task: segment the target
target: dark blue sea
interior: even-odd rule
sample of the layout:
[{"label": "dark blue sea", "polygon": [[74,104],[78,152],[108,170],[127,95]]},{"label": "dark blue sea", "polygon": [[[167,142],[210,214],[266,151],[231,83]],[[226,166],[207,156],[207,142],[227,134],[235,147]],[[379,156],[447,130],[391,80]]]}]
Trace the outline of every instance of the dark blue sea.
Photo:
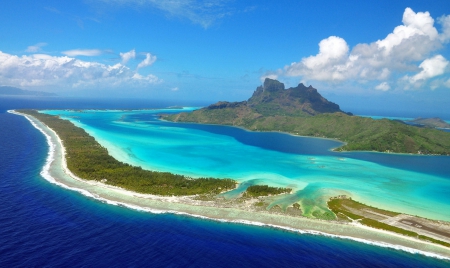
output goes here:
[{"label": "dark blue sea", "polygon": [[[32,108],[74,108],[78,109],[93,108],[123,109],[128,108],[156,108],[179,104],[173,103],[137,101],[133,100],[102,101],[65,99],[56,98],[49,100],[38,98],[0,98],[0,267],[142,267],[308,267],[450,267],[450,262],[420,255],[346,240],[279,230],[271,228],[213,221],[171,214],[153,214],[105,204],[77,193],[52,184],[42,178],[40,172],[45,161],[48,147],[43,135],[32,126],[25,118],[7,113],[7,109]],[[202,105],[190,103],[183,105]]]}]

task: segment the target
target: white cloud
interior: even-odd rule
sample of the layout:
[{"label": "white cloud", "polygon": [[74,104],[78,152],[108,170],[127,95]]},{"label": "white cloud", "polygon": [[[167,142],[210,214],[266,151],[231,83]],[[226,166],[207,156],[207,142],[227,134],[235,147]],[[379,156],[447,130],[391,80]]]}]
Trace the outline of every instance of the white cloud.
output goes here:
[{"label": "white cloud", "polygon": [[33,86],[40,87],[44,87],[53,86],[61,89],[74,88],[108,88],[124,86],[146,86],[161,82],[157,77],[151,74],[144,76],[139,74],[120,63],[113,65],[108,65],[96,62],[84,61],[66,56],[59,57],[42,54],[26,55],[20,56],[4,53],[0,51],[0,84],[22,87],[29,87]]},{"label": "white cloud", "polygon": [[390,85],[387,82],[383,82],[381,83],[375,87],[376,90],[387,91],[390,89]]},{"label": "white cloud", "polygon": [[[336,36],[331,36],[319,42],[319,52],[315,55],[303,58],[298,62],[285,66],[283,70],[277,73],[278,77],[301,77],[301,79],[336,83],[351,81],[362,83],[375,80],[380,81],[379,90],[385,89],[390,84],[395,84],[398,77],[406,76],[421,69],[422,71],[409,79],[422,82],[439,74],[445,74],[444,62],[439,56],[431,57],[450,40],[450,15],[439,18],[438,22],[442,25],[442,33],[438,32],[434,25],[434,21],[429,12],[415,12],[410,8],[406,8],[403,15],[402,24],[394,28],[393,32],[389,34],[383,39],[370,43],[357,44],[350,50],[345,40]],[[264,76],[272,74],[277,72],[268,72]]]},{"label": "white cloud", "polygon": [[63,51],[62,54],[72,57],[81,56],[97,56],[102,54],[102,51],[98,49],[75,49],[71,50]]},{"label": "white cloud", "polygon": [[157,57],[153,55],[149,54],[151,53],[146,53],[146,57],[143,61],[138,64],[137,69],[138,69],[148,66],[152,65],[157,59]]},{"label": "white cloud", "polygon": [[175,87],[170,90],[172,91],[178,91],[180,89],[177,87]]},{"label": "white cloud", "polygon": [[416,13],[410,8],[406,8],[404,12],[402,21],[404,25],[397,26],[392,33],[390,33],[385,39],[376,41],[379,48],[384,49],[384,54],[386,55],[392,52],[393,48],[398,46],[408,39],[417,36],[425,36],[431,40],[435,40],[438,36],[438,33],[436,29],[433,25],[435,20],[431,17],[429,12],[420,12]]},{"label": "white cloud", "polygon": [[450,79],[448,79],[448,80],[444,82],[444,86],[447,86],[445,87],[450,88]]},{"label": "white cloud", "polygon": [[345,40],[339,37],[331,36],[329,38],[322,40],[319,44],[319,52],[317,55],[304,58],[298,63],[293,63],[285,68],[287,76],[305,76],[309,79],[318,80],[340,80],[344,79],[343,69],[341,64],[344,64],[347,59],[349,48]]},{"label": "white cloud", "polygon": [[34,44],[36,45],[28,46],[28,49],[27,47],[26,52],[33,52],[31,53],[37,52],[42,50],[42,47],[47,45],[47,43],[39,42],[41,43]]},{"label": "white cloud", "polygon": [[108,4],[119,5],[132,5],[147,6],[156,8],[165,12],[169,15],[175,17],[186,18],[192,22],[200,25],[205,28],[207,28],[213,24],[217,20],[230,15],[235,12],[225,4],[231,0],[173,0],[169,1],[165,0],[97,0]]},{"label": "white cloud", "polygon": [[274,73],[266,73],[266,74],[260,77],[261,82],[264,82],[265,79],[268,78],[276,80],[278,79],[278,75]]},{"label": "white cloud", "polygon": [[135,59],[136,55],[136,53],[134,49],[128,52],[122,53],[120,53],[120,56],[122,60],[122,64],[126,64],[130,59]]},{"label": "white cloud", "polygon": [[445,43],[450,41],[450,15],[446,15],[448,16],[443,16],[438,19],[438,23],[441,24],[442,28],[442,32],[439,37],[440,37],[440,40]]},{"label": "white cloud", "polygon": [[132,77],[132,79],[134,79],[138,81],[145,81],[153,84],[159,82],[159,78],[154,75],[150,74],[146,76],[141,75],[137,73],[135,73]]},{"label": "white cloud", "polygon": [[408,78],[411,83],[415,83],[420,80],[426,80],[443,74],[445,70],[445,69],[449,63],[444,57],[440,55],[437,55],[433,57],[425,60],[418,67],[422,69],[422,71],[412,77]]}]

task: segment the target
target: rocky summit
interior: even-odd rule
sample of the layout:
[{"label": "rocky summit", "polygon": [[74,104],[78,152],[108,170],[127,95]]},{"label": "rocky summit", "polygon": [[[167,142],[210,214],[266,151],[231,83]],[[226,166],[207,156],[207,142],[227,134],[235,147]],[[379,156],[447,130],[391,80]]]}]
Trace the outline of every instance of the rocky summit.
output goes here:
[{"label": "rocky summit", "polygon": [[329,101],[319,94],[317,90],[311,86],[307,87],[301,83],[296,87],[292,87],[286,90],[284,84],[276,80],[266,78],[263,85],[257,88],[252,97],[248,101],[248,105],[255,108],[257,110],[261,108],[261,106],[270,105],[274,108],[282,110],[287,114],[294,114],[300,111],[310,115],[315,115],[321,113],[328,113],[341,112],[339,105]]},{"label": "rocky summit", "polygon": [[329,101],[318,93],[317,89],[316,89],[311,86],[307,87],[301,83],[296,87],[285,89],[284,84],[276,80],[266,78],[262,86],[257,87],[252,96],[248,101],[238,102],[226,102],[222,101],[211,105],[205,109],[243,108],[249,108],[255,112],[264,116],[271,115],[299,116],[318,115],[316,114],[326,113],[343,112],[337,104]]}]

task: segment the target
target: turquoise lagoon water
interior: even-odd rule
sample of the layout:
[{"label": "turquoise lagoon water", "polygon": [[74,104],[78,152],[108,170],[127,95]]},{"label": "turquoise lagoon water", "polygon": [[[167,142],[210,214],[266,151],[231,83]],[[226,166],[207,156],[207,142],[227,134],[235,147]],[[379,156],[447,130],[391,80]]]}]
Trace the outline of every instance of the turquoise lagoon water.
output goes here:
[{"label": "turquoise lagoon water", "polygon": [[413,120],[416,118],[406,117],[397,117],[381,116],[364,115],[358,115],[358,116],[371,118],[374,119],[378,120],[382,119],[399,120],[406,121]]},{"label": "turquoise lagoon water", "polygon": [[[285,207],[298,201],[308,215],[316,211],[326,212],[326,201],[329,197],[345,193],[355,199],[374,206],[387,209],[435,219],[450,221],[450,157],[432,156],[390,155],[386,154],[361,152],[351,153],[337,153],[329,150],[342,144],[333,140],[299,137],[278,133],[249,132],[238,128],[220,126],[166,122],[158,119],[158,114],[180,112],[179,108],[162,110],[110,111],[86,110],[82,111],[66,110],[49,110],[44,113],[63,116],[95,137],[118,160],[152,170],[165,171],[196,177],[233,178],[240,183],[239,188],[223,195],[228,198],[238,197],[248,186],[255,184],[266,184],[279,187],[289,187],[293,189],[292,194],[279,197],[270,204]],[[188,111],[194,109],[184,108]]]}]

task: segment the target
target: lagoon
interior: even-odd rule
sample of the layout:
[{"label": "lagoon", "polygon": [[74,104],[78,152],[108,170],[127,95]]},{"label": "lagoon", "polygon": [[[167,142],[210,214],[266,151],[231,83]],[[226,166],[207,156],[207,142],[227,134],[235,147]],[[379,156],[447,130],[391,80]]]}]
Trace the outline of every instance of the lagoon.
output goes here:
[{"label": "lagoon", "polygon": [[442,213],[450,210],[450,157],[440,156],[420,156],[363,152],[349,152],[343,153],[331,152],[332,148],[340,146],[341,142],[325,139],[298,137],[281,133],[271,133],[251,132],[234,127],[166,122],[159,120],[158,113],[173,113],[195,109],[184,108],[183,110],[175,109],[122,111],[118,110],[48,110],[44,113],[63,116],[96,138],[98,142],[108,149],[109,153],[120,161],[152,170],[165,171],[196,177],[233,178],[242,184],[237,190],[224,195],[228,198],[235,197],[247,187],[254,184],[266,184],[279,187],[291,187],[294,191],[290,196],[279,198],[272,203],[285,207],[295,202],[300,202],[307,215],[316,210],[322,211],[327,210],[325,202],[329,197],[340,194],[350,195],[355,199],[377,207],[440,220],[450,220],[450,213]]}]

